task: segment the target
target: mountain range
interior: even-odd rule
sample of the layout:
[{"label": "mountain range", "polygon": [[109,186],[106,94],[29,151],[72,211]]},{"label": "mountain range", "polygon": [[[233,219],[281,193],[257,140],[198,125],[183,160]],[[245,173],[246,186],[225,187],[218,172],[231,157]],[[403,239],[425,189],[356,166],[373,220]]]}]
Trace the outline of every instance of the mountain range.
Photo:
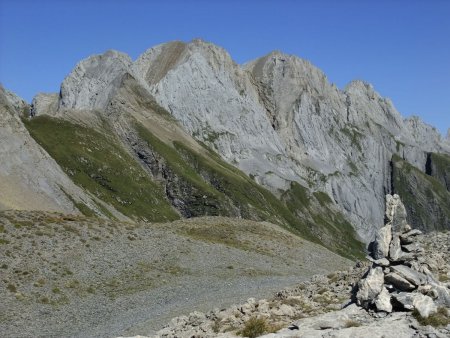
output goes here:
[{"label": "mountain range", "polygon": [[404,202],[411,225],[424,231],[450,229],[450,133],[445,139],[439,132],[416,117],[403,118],[389,99],[381,97],[370,84],[357,80],[340,89],[330,82],[323,72],[304,59],[276,51],[243,65],[236,64],[223,48],[201,40],[194,40],[188,43],[177,41],[162,44],[149,49],[134,61],[125,53],[110,51],[81,60],[64,80],[59,93],[38,93],[30,104],[4,88],[0,88],[0,143],[2,158],[0,165],[0,209],[53,211],[126,221],[160,222],[200,216],[226,216],[274,223],[349,258],[359,257],[384,221],[385,194],[399,194]]}]

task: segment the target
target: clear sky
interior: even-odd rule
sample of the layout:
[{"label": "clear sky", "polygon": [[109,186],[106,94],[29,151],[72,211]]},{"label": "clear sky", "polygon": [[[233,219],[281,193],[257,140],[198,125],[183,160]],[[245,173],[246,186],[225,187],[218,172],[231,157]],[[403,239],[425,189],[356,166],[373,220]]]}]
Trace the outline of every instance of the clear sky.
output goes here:
[{"label": "clear sky", "polygon": [[60,84],[78,61],[92,54],[97,54],[109,49],[116,49],[127,53],[134,59],[151,46],[172,40],[189,41],[194,38],[202,38],[225,48],[236,62],[243,63],[276,50],[304,57],[323,70],[330,80],[342,88],[353,79],[361,79],[371,83],[380,94],[391,98],[398,110],[405,116],[418,115],[445,134],[450,125],[450,1],[442,0],[322,0],[297,1],[233,0],[185,1],[53,0],[0,0],[0,83],[28,101],[38,92],[58,92]]}]

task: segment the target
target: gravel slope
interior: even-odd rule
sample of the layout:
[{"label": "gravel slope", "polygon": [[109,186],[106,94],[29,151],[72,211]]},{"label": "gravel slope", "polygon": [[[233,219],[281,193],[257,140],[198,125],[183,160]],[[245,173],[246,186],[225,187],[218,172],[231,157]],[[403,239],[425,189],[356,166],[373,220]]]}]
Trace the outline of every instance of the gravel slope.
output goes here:
[{"label": "gravel slope", "polygon": [[3,303],[0,309],[0,332],[2,337],[106,337],[122,335],[151,334],[162,327],[171,318],[194,309],[205,311],[217,307],[222,308],[245,300],[250,297],[268,297],[279,289],[309,278],[314,274],[325,273],[350,266],[351,262],[336,255],[322,247],[305,241],[273,224],[217,217],[207,217],[162,224],[143,224],[125,223],[48,213],[8,211],[0,214],[0,244],[1,272],[0,295]]}]

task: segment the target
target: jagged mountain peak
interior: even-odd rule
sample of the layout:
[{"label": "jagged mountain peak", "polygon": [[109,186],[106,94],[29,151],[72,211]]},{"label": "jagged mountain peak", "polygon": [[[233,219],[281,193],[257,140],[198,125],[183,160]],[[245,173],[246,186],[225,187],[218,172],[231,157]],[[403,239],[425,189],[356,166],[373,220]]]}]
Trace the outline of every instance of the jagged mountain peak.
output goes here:
[{"label": "jagged mountain peak", "polygon": [[126,53],[110,50],[102,54],[91,56],[79,62],[69,75],[65,78],[61,86],[59,108],[78,109],[103,109],[119,84],[124,73],[131,71],[132,60]]}]

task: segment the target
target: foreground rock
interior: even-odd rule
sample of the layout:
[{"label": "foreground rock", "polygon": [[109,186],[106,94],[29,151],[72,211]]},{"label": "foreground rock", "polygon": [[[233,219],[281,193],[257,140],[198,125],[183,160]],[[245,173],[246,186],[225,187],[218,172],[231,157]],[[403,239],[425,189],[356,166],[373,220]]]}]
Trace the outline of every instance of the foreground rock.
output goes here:
[{"label": "foreground rock", "polygon": [[426,256],[420,255],[425,251],[417,240],[422,232],[416,229],[412,230],[406,219],[406,210],[398,195],[386,195],[386,225],[380,229],[372,246],[372,252],[369,258],[373,263],[367,274],[358,284],[358,290],[355,297],[358,305],[362,306],[367,309],[372,309],[377,311],[390,312],[394,309],[411,311],[417,310],[422,317],[426,318],[430,315],[437,312],[438,304],[450,307],[450,294],[445,284],[440,282],[438,277],[431,272]]},{"label": "foreground rock", "polygon": [[[175,318],[162,330],[151,337],[231,337],[242,336],[249,323],[258,324],[259,336],[270,338],[293,337],[443,337],[450,336],[450,304],[448,300],[450,285],[450,232],[423,235],[417,230],[411,230],[407,222],[403,205],[398,196],[387,195],[386,225],[375,239],[384,243],[373,243],[374,251],[382,245],[390,248],[393,241],[399,246],[397,254],[398,258],[393,259],[389,251],[384,258],[375,259],[373,252],[366,263],[359,263],[351,269],[323,276],[315,276],[311,281],[300,284],[296,287],[280,291],[271,299],[256,300],[251,298],[245,303],[225,309],[218,309],[205,313],[194,312],[187,316]],[[406,252],[405,247],[412,244],[417,248],[413,254]],[[352,297],[356,302],[349,301]]]}]

